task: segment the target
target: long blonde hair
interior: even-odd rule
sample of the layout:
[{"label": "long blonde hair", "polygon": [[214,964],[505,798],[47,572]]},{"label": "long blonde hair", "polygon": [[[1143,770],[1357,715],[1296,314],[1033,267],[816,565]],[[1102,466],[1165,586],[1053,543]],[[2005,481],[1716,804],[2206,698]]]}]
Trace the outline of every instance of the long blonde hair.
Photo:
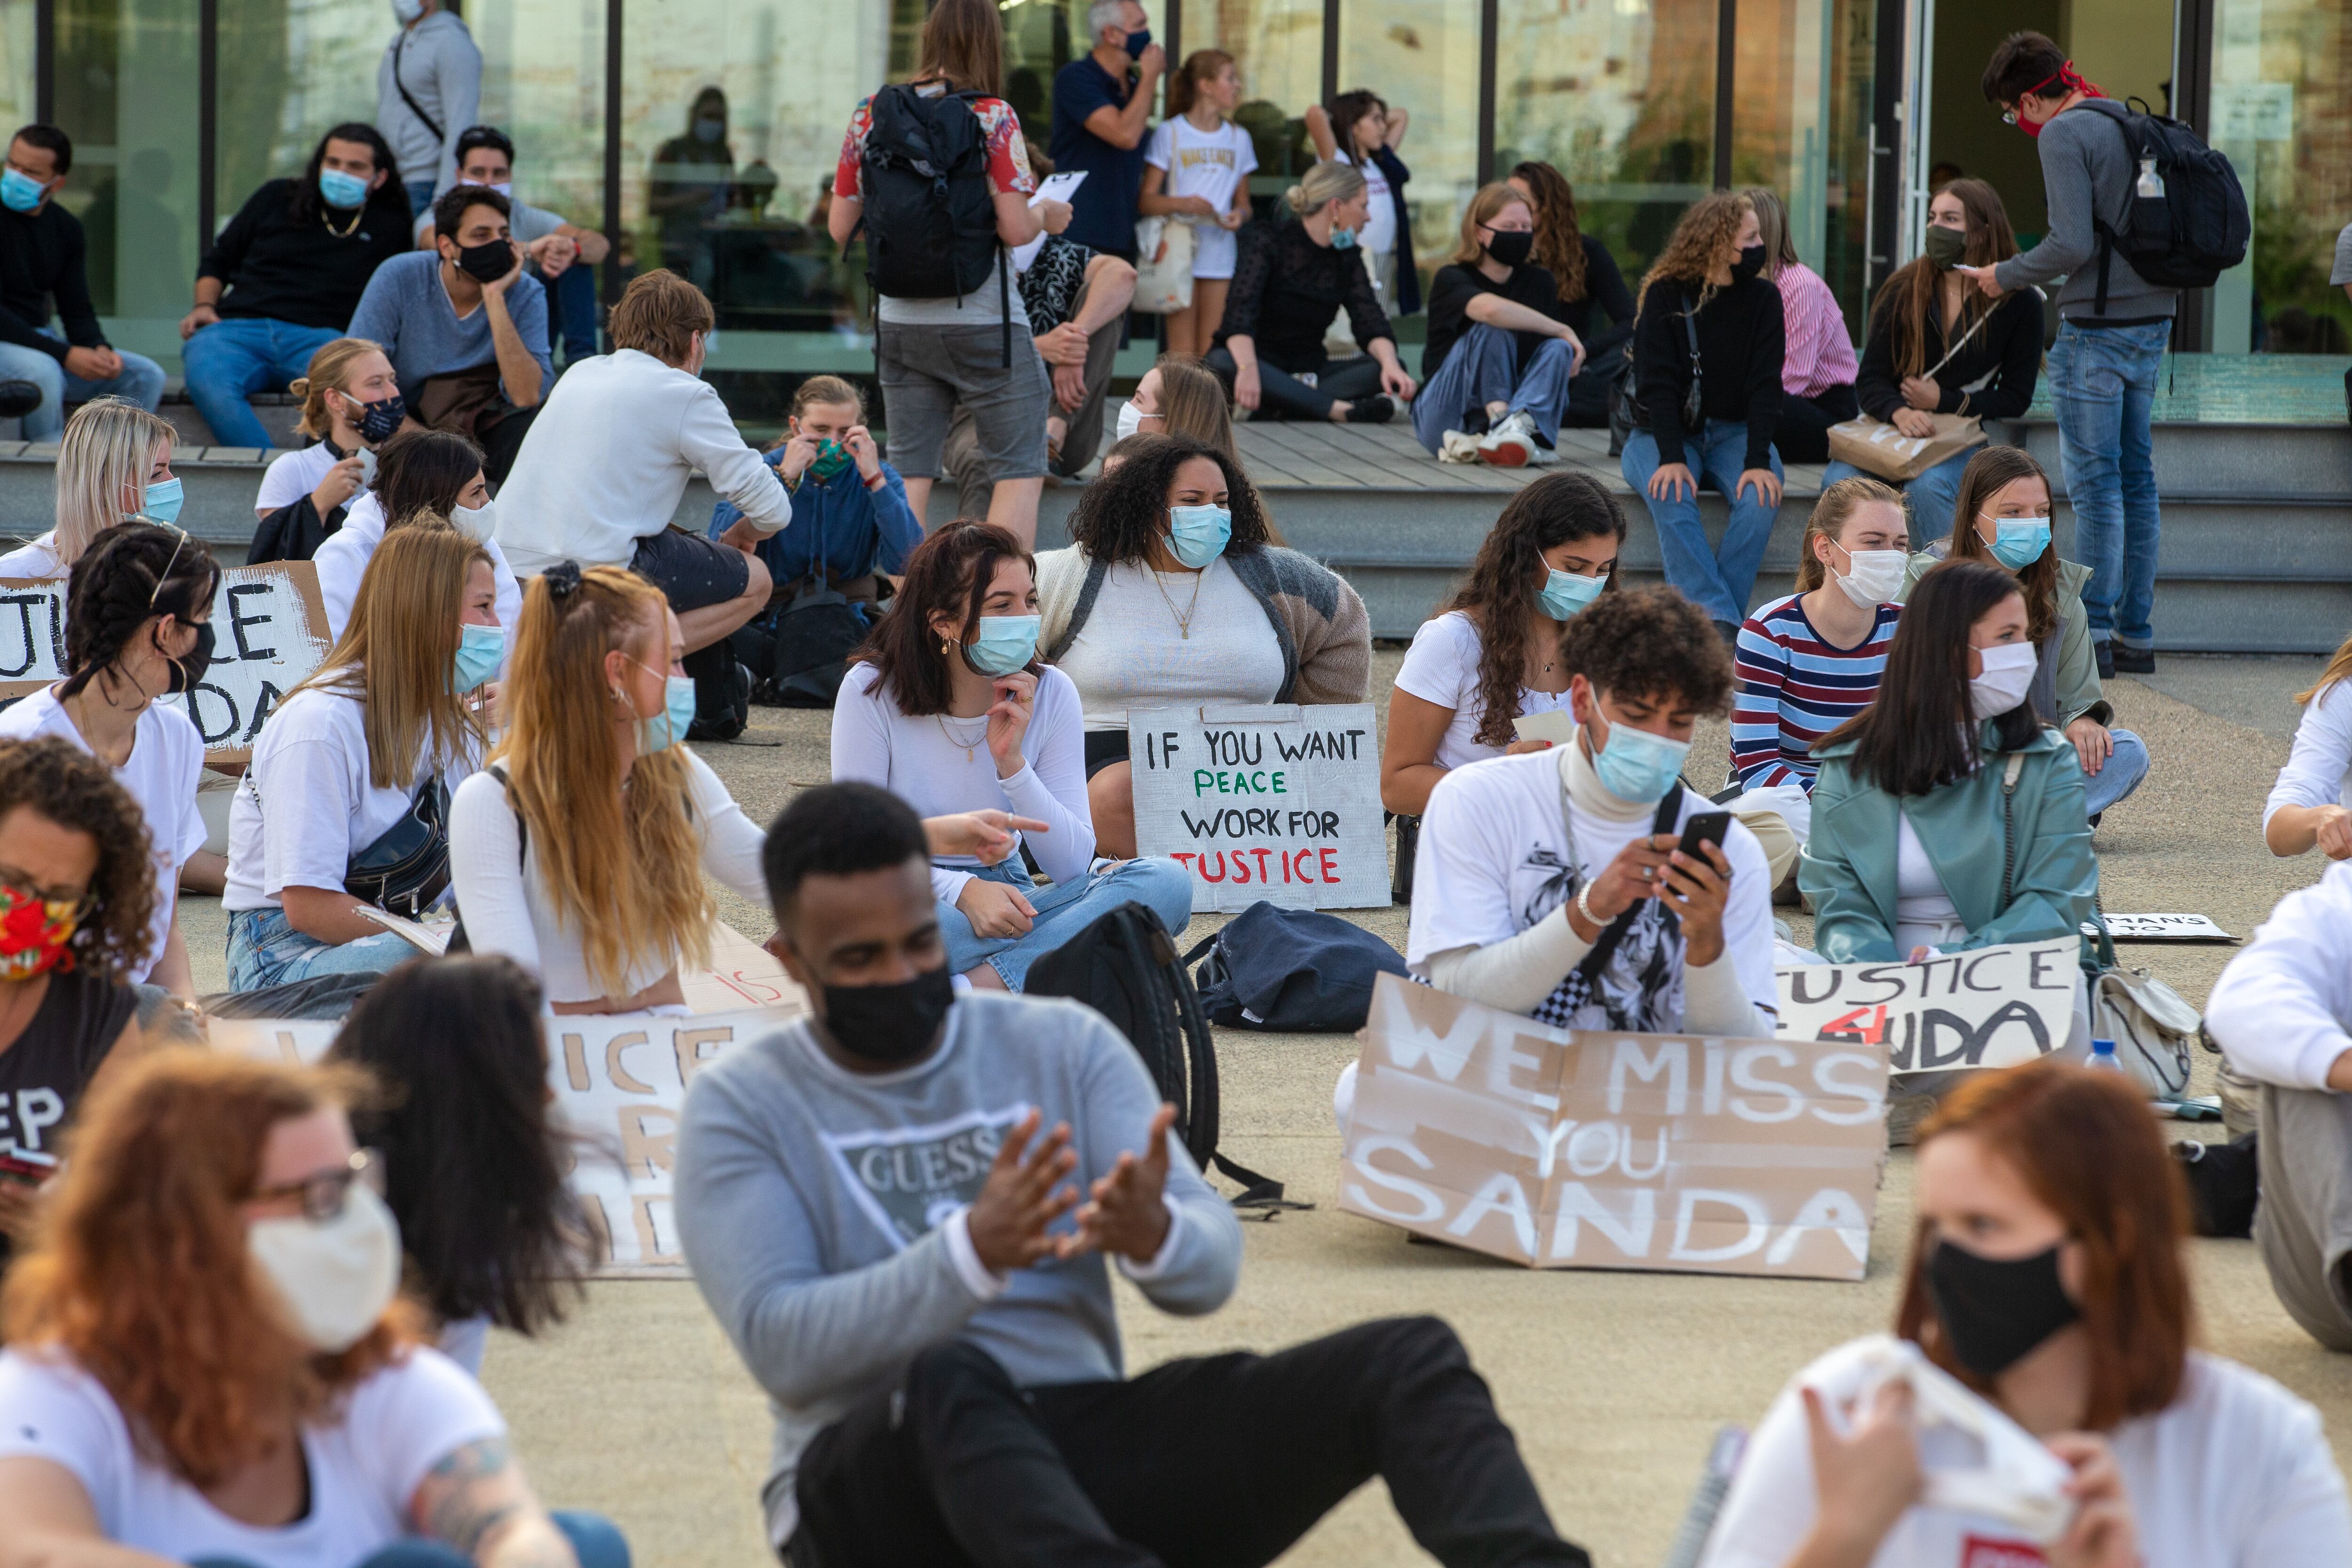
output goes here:
[{"label": "long blonde hair", "polygon": [[658,668],[667,666],[666,653],[643,647],[647,621],[663,627],[667,601],[660,590],[627,569],[601,564],[580,570],[578,584],[559,596],[548,575],[532,579],[527,592],[505,692],[507,731],[496,757],[508,764],[509,794],[524,823],[560,927],[578,933],[590,973],[609,994],[621,992],[631,958],[677,956],[684,964],[707,965],[716,906],[702,879],[700,849],[688,803],[689,765],[682,747],[639,752],[620,790],[613,784],[620,768],[612,699],[604,670],[606,654],[619,648]]},{"label": "long blonde hair", "polygon": [[102,396],[85,404],[66,425],[56,468],[56,552],[61,567],[69,567],[85,552],[99,533],[139,513],[123,510],[121,495],[127,487],[142,497],[159,447],[169,448],[176,434],[170,423],[128,401]]},{"label": "long blonde hair", "polygon": [[2296,694],[2294,700],[2299,705],[2306,705],[2334,683],[2352,676],[2352,638],[2347,638],[2335,652],[2316,682],[2309,689]]},{"label": "long blonde hair", "polygon": [[1695,286],[1696,293],[1692,313],[1706,304],[1718,287],[1708,280],[1724,249],[1737,236],[1745,216],[1754,208],[1747,195],[1732,191],[1715,191],[1696,201],[1680,218],[1664,248],[1644,276],[1636,307],[1638,315],[1652,284],[1663,279]]},{"label": "long blonde hair", "polygon": [[369,751],[370,783],[376,788],[409,788],[423,755],[425,772],[442,771],[480,747],[486,737],[481,721],[451,685],[467,580],[474,563],[492,563],[487,551],[440,517],[423,514],[383,536],[362,577],[344,632],[318,672],[294,689],[317,689],[359,699]]},{"label": "long blonde hair", "polygon": [[330,390],[345,393],[352,365],[367,353],[384,353],[381,345],[370,340],[348,337],[334,339],[315,352],[309,363],[306,375],[292,382],[288,391],[304,400],[296,429],[301,434],[321,440],[332,432],[332,416],[323,395]]}]

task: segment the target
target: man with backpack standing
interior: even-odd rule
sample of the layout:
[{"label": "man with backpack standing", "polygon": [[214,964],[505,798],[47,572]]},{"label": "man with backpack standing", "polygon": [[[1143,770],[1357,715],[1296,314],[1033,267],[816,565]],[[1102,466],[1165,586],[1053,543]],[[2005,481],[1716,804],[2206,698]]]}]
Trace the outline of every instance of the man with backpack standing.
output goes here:
[{"label": "man with backpack standing", "polygon": [[1002,22],[992,0],[939,0],[923,24],[915,73],[909,82],[886,87],[856,107],[842,148],[827,216],[830,236],[843,246],[863,231],[877,303],[877,371],[884,394],[889,461],[903,476],[909,508],[923,519],[956,405],[969,408],[994,488],[988,520],[1032,544],[1045,468],[1051,384],[1013,290],[1004,253],[1040,236],[1050,203],[1030,204],[1035,186],[1016,114],[994,91],[1002,79]]},{"label": "man with backpack standing", "polygon": [[477,121],[483,58],[464,21],[437,0],[390,0],[399,28],[384,53],[379,68],[377,124],[397,155],[397,174],[406,191],[412,217],[424,214],[436,194],[448,190],[456,182],[458,133]]},{"label": "man with backpack standing", "polygon": [[2065,276],[2058,299],[2062,322],[2048,362],[2064,475],[2077,530],[2074,555],[2094,569],[2084,595],[2101,676],[2154,671],[2152,613],[2160,536],[2159,501],[2152,456],[2152,405],[2183,287],[2203,287],[2244,254],[2245,205],[2226,163],[2178,122],[2130,110],[2083,79],[2052,39],[2020,31],[1997,47],[1981,79],[1984,96],[2002,108],[2004,120],[2037,139],[2048,212],[2048,234],[2033,249],[1990,267],[1961,268],[1991,297]]}]

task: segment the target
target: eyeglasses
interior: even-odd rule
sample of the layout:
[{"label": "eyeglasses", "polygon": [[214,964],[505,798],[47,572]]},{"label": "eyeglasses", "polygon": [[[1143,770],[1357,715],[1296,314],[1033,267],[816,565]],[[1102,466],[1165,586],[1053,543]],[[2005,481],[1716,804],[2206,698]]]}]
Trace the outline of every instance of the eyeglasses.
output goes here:
[{"label": "eyeglasses", "polygon": [[27,872],[0,864],[0,885],[26,900],[42,904],[51,920],[68,920],[77,925],[98,907],[99,898],[94,890],[85,889],[75,891],[42,888]]},{"label": "eyeglasses", "polygon": [[380,1197],[384,1190],[383,1160],[376,1151],[364,1149],[352,1152],[344,1167],[318,1173],[296,1182],[256,1189],[250,1201],[262,1203],[299,1197],[302,1215],[316,1223],[325,1223],[341,1215],[353,1183],[362,1182]]}]

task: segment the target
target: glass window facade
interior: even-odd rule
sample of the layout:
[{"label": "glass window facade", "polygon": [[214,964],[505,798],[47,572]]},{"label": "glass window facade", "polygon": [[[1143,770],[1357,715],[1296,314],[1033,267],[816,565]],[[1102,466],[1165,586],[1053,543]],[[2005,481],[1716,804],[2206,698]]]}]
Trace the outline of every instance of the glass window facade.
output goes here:
[{"label": "glass window facade", "polygon": [[[1409,113],[1410,123],[1398,154],[1412,174],[1403,192],[1423,291],[1456,241],[1461,214],[1480,184],[1480,34],[1478,7],[1454,0],[1353,0],[1340,11],[1339,86],[1343,92],[1366,88]],[[1421,338],[1422,317],[1399,321],[1399,338],[1408,342]]]},{"label": "glass window facade", "polygon": [[2235,166],[2252,208],[2253,239],[2247,262],[2225,275],[2215,289],[2211,347],[2218,353],[2352,354],[2352,300],[2328,281],[2337,233],[2352,216],[2352,15],[2341,0],[2217,0],[2210,136]]},{"label": "glass window facade", "polygon": [[59,199],[85,225],[89,283],[97,310],[110,321],[110,339],[123,348],[177,360],[177,322],[189,308],[198,245],[199,31],[194,0],[64,0],[55,7],[54,121],[75,142],[75,166]]}]

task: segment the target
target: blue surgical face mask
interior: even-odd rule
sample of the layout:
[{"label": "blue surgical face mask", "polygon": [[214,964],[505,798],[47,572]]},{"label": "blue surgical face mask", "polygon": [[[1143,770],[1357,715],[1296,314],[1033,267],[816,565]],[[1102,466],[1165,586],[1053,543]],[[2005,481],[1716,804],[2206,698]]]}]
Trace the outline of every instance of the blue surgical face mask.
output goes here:
[{"label": "blue surgical face mask", "polygon": [[1546,584],[1539,592],[1540,605],[1546,615],[1556,621],[1567,621],[1594,601],[1605,586],[1606,578],[1580,576],[1553,569],[1549,572]]},{"label": "blue surgical face mask", "polygon": [[1670,740],[1621,721],[1610,723],[1607,742],[1591,759],[1599,781],[1610,794],[1630,804],[1649,804],[1662,798],[1676,781],[1691,742]]},{"label": "blue surgical face mask", "polygon": [[1359,241],[1353,230],[1336,226],[1330,232],[1330,242],[1332,249],[1346,250],[1354,248]]},{"label": "blue surgical face mask", "polygon": [[343,171],[321,168],[318,177],[321,199],[331,207],[347,210],[363,206],[369,194],[368,180]]},{"label": "blue surgical face mask", "polygon": [[495,675],[504,658],[505,640],[503,628],[499,626],[482,626],[469,623],[462,626],[460,645],[455,655],[452,691],[461,694],[474,690]]},{"label": "blue surgical face mask", "polygon": [[972,641],[963,645],[965,655],[974,668],[988,676],[1008,675],[1025,667],[1034,657],[1041,626],[1039,615],[982,616]]},{"label": "blue surgical face mask", "polygon": [[1991,554],[2002,565],[2013,571],[2021,570],[2041,557],[2052,543],[2051,521],[2046,517],[1996,519],[1996,538],[1989,547]]},{"label": "blue surgical face mask", "polygon": [[182,480],[175,477],[165,480],[150,483],[144,488],[141,515],[155,522],[167,524],[174,521],[182,510],[184,492]]},{"label": "blue surgical face mask", "polygon": [[33,178],[12,167],[0,171],[0,204],[17,213],[31,213],[38,207],[47,188],[46,183]]},{"label": "blue surgical face mask", "polygon": [[1231,513],[1228,508],[1212,505],[1170,507],[1171,527],[1169,544],[1171,552],[1186,567],[1195,571],[1204,569],[1223,552],[1232,533]]},{"label": "blue surgical face mask", "polygon": [[638,749],[642,755],[660,752],[684,741],[695,719],[698,708],[696,684],[690,676],[667,676],[665,712],[639,722]]}]

